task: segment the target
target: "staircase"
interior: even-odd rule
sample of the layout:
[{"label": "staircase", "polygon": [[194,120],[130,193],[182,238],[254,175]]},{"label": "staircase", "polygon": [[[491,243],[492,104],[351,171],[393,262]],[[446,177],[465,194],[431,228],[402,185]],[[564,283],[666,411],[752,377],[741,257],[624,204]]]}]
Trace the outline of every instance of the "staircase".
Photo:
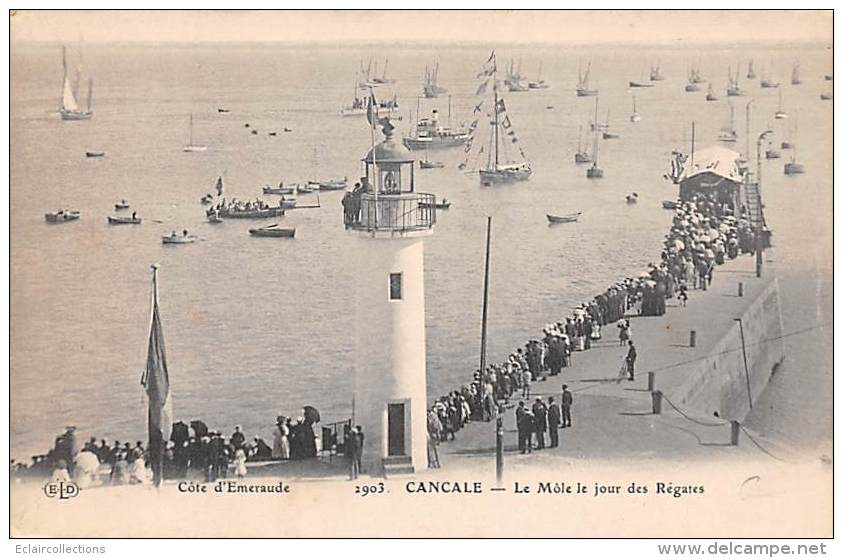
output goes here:
[{"label": "staircase", "polygon": [[[757,183],[749,183],[743,185],[742,192],[743,190],[743,203],[747,208],[749,212],[749,219],[753,228],[757,227],[758,223],[760,197]],[[760,213],[763,225],[763,206]]]},{"label": "staircase", "polygon": [[387,478],[399,475],[410,475],[415,473],[415,469],[413,465],[411,456],[392,456],[383,458],[383,462],[384,476]]}]

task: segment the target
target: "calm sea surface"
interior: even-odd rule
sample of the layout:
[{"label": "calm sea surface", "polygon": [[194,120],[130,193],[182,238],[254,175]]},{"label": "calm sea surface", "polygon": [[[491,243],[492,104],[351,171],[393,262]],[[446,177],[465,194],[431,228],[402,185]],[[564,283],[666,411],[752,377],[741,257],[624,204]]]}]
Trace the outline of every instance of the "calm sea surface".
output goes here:
[{"label": "calm sea surface", "polygon": [[[492,46],[415,47],[236,45],[85,45],[84,66],[94,78],[94,118],[86,122],[62,122],[57,115],[61,82],[60,45],[13,45],[11,56],[11,340],[12,454],[20,458],[46,449],[66,423],[108,439],[132,440],[145,438],[145,396],[138,382],[144,365],[149,321],[150,263],[160,263],[161,308],[177,419],[201,418],[226,432],[241,423],[248,434],[269,436],[275,415],[297,413],[306,403],[318,407],[327,422],[350,416],[352,382],[354,243],[344,234],[339,192],[321,194],[321,209],[288,212],[282,223],[298,228],[294,242],[249,237],[253,221],[207,225],[199,199],[224,173],[227,197],[255,198],[264,184],[359,174],[370,139],[364,117],[342,118],[337,111],[352,98],[354,75],[361,59],[389,54],[389,71],[404,119],[396,133],[406,134],[426,64],[440,61],[440,84],[452,92],[452,121],[470,121],[478,72]],[[782,84],[783,107],[798,118],[797,145],[808,175],[783,177],[783,159],[766,163],[764,187],[785,297],[787,332],[831,320],[830,299],[832,103],[818,100],[831,70],[831,51],[823,48],[567,48],[536,45],[498,49],[499,66],[523,58],[522,72],[533,78],[539,66],[551,89],[507,95],[508,113],[535,171],[529,183],[481,189],[477,177],[457,171],[462,149],[435,154],[447,167],[417,172],[417,187],[453,201],[425,246],[429,395],[439,395],[469,379],[478,362],[485,215],[493,215],[492,275],[489,332],[490,359],[498,359],[599,291],[657,259],[671,215],[660,202],[675,196],[675,187],[662,178],[671,149],[688,145],[690,122],[696,120],[697,146],[709,146],[730,116],[725,94],[727,68],[754,57],[757,72],[770,67]],[[786,438],[820,440],[831,436],[830,328],[790,339],[789,374],[780,375],[767,391],[754,426]],[[572,162],[579,128],[593,115],[594,99],[574,96],[578,62],[592,59],[593,84],[600,89],[600,120],[607,118],[622,139],[602,143],[599,159],[606,178],[594,183]],[[794,120],[773,121],[778,92],[741,80],[753,98],[752,139],[769,124],[780,138]],[[641,123],[629,123],[633,97],[626,82],[641,79],[648,63],[658,58],[667,80],[653,88],[635,90]],[[688,64],[697,61],[722,98],[706,104],[704,94],[683,92]],[[145,219],[141,227],[111,227],[105,220],[122,197]],[[160,235],[186,228],[205,240],[189,246],[162,247]],[[62,207],[81,210],[80,222],[48,226],[42,214]],[[583,211],[576,225],[548,227],[544,214]],[[744,151],[746,98],[735,101],[739,151]],[[193,112],[195,141],[210,146],[205,153],[182,153]],[[790,66],[799,57],[803,85],[789,85]],[[435,107],[446,117],[448,100],[422,101],[422,113]],[[641,196],[637,206],[626,206],[624,196],[633,190]],[[103,159],[86,159],[85,150],[108,152]],[[373,342],[386,324],[371,324]]]}]

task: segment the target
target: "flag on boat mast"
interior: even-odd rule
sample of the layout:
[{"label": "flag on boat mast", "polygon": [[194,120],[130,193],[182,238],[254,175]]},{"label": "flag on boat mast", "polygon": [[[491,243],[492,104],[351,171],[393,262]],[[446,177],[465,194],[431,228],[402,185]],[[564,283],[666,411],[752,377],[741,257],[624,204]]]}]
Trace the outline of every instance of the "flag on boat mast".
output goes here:
[{"label": "flag on boat mast", "polygon": [[170,394],[170,387],[163,335],[160,319],[158,301],[157,273],[158,265],[154,263],[151,267],[153,272],[153,294],[152,311],[146,367],[142,377],[141,382],[148,396],[148,430],[149,438],[148,447],[150,454],[155,485],[160,485],[162,478],[163,459],[164,447],[170,436],[172,423],[172,404]]}]

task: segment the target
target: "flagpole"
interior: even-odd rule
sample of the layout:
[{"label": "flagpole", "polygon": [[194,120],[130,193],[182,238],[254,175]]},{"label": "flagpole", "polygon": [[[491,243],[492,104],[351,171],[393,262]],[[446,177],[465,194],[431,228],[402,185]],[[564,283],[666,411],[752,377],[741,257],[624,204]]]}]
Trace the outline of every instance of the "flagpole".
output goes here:
[{"label": "flagpole", "polygon": [[[153,482],[158,489],[163,482],[164,440],[161,432],[153,438],[151,429],[150,428],[148,449],[150,452],[150,458],[153,463]],[[155,319],[158,307],[158,274],[159,264],[151,264],[152,274],[153,298],[152,310],[151,327]]]},{"label": "flagpole", "polygon": [[376,127],[375,123],[377,120],[376,103],[372,87],[369,86],[371,111],[370,109],[371,119],[370,118],[371,131],[372,157],[374,188],[374,228],[377,229],[378,215],[378,174],[376,161],[375,136],[375,131]]}]

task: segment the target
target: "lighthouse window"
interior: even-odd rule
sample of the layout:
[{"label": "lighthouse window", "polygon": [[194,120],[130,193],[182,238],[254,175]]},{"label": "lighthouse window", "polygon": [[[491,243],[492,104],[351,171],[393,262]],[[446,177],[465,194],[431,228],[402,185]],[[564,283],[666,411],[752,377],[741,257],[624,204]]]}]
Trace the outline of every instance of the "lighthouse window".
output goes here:
[{"label": "lighthouse window", "polygon": [[390,300],[402,300],[402,273],[391,273],[389,276],[390,296]]}]

